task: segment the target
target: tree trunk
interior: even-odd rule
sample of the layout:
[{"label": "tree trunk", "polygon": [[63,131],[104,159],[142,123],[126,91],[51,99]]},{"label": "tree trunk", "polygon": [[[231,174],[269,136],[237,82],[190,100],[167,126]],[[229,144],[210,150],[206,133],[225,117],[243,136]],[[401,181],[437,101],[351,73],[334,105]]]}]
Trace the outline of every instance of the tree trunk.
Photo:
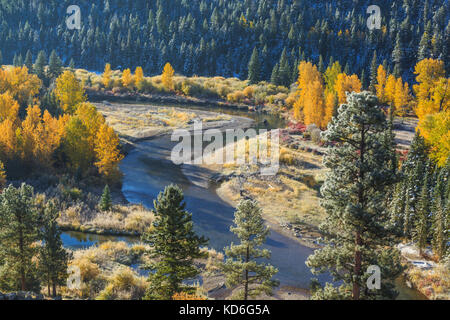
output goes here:
[{"label": "tree trunk", "polygon": [[[361,253],[359,249],[355,249],[355,255],[354,259],[355,259],[354,269],[354,273],[356,276],[356,280],[354,280],[353,285],[353,290],[352,294],[353,300],[359,300],[360,296],[360,286],[359,281],[361,270],[361,265],[362,261],[361,257]],[[356,246],[362,245],[361,244],[361,237],[359,232],[357,232],[356,235],[356,240],[355,242]]]},{"label": "tree trunk", "polygon": [[20,265],[21,288],[22,291],[26,291],[26,286],[25,271],[24,252],[23,235],[23,231],[21,226],[22,222],[20,215],[19,214],[18,221],[20,226],[19,229],[19,248],[21,264]]},{"label": "tree trunk", "polygon": [[[245,281],[244,296],[244,300],[248,300],[248,279],[249,277],[248,266],[246,266],[245,275]],[[247,244],[246,259],[246,263],[248,263],[249,259],[249,247]]]},{"label": "tree trunk", "polygon": [[49,280],[47,286],[48,292],[48,296],[52,295],[51,294],[50,286],[50,282]]},{"label": "tree trunk", "polygon": [[55,297],[56,297],[56,283],[54,279],[52,282],[52,291],[53,289],[52,296]]},{"label": "tree trunk", "polygon": [[[354,257],[354,275],[352,295],[353,300],[360,300],[360,283],[359,283],[361,272],[362,259],[361,252],[359,248],[362,244],[361,235],[361,230],[357,230],[355,237],[355,245],[356,247]],[[365,206],[364,192],[364,188],[362,187],[362,183],[364,179],[364,172],[362,169],[364,164],[365,148],[365,125],[363,125],[361,130],[360,153],[360,166],[358,174],[360,183],[358,193],[358,201],[361,207],[363,211]]]}]

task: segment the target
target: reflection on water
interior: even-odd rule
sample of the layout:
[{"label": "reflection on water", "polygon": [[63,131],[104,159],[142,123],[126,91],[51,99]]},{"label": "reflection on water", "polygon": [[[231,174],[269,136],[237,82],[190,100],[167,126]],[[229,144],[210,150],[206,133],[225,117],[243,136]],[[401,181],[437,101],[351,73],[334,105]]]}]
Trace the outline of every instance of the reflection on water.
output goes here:
[{"label": "reflection on water", "polygon": [[99,243],[110,241],[124,241],[130,243],[138,242],[140,238],[134,237],[129,237],[102,235],[84,233],[80,232],[68,231],[69,232],[64,232],[61,236],[63,242],[66,247],[73,249],[78,249],[87,248]]}]

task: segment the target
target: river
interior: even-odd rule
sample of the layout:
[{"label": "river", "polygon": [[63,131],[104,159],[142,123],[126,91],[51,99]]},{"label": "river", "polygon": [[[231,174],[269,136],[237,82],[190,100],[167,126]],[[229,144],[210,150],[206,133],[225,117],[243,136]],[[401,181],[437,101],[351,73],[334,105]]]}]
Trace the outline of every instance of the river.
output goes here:
[{"label": "river", "polygon": [[[207,169],[192,165],[176,165],[169,159],[172,148],[176,143],[171,141],[169,136],[162,136],[138,143],[136,147],[130,151],[121,163],[120,168],[123,174],[123,184],[122,191],[126,199],[131,203],[141,203],[150,208],[153,207],[153,201],[161,190],[166,186],[173,183],[182,187],[185,196],[186,208],[193,215],[196,231],[209,239],[209,247],[220,251],[232,242],[237,240],[229,230],[233,219],[234,208],[220,198],[216,193],[216,186],[210,182],[209,178],[211,174]],[[280,281],[281,285],[285,285],[308,288],[312,277],[316,277],[321,282],[329,281],[330,277],[326,275],[314,276],[305,264],[307,257],[312,254],[313,250],[284,235],[272,230],[264,246],[272,252],[271,263],[279,270],[275,278]],[[213,111],[234,115],[250,117],[254,120],[253,128],[264,128],[269,129],[282,127],[285,123],[280,117],[230,109],[222,108]],[[87,235],[80,233],[63,233],[63,240],[66,246],[76,248],[89,246],[99,242],[114,240],[138,241],[136,239],[124,238],[109,236]],[[411,299],[415,298],[406,286],[402,292],[402,298]],[[212,110],[207,108],[188,106],[189,109]],[[398,287],[402,287],[401,282]]]}]

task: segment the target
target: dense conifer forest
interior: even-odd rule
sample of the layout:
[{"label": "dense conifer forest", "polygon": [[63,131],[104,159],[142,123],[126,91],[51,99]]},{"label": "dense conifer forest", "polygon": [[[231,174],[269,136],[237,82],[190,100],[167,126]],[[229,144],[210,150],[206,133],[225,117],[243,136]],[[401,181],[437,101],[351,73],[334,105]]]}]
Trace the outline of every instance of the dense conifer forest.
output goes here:
[{"label": "dense conifer forest", "polygon": [[[261,80],[270,80],[273,73],[281,73],[276,80],[277,84],[287,85],[295,81],[298,61],[309,60],[323,69],[332,61],[338,60],[348,74],[356,73],[363,81],[363,85],[369,84],[370,62],[376,53],[376,64],[382,64],[384,60],[389,70],[409,81],[413,79],[413,66],[423,58],[438,58],[446,63],[446,72],[450,70],[450,45],[449,2],[440,0],[406,0],[402,1],[380,0],[375,1],[359,0],[330,1],[284,0],[241,0],[235,1],[213,0],[169,0],[146,1],[102,0],[80,1],[81,15],[81,30],[70,30],[65,27],[66,10],[72,1],[47,0],[21,0],[13,1],[1,0],[0,5],[0,39],[3,62],[11,64],[14,59],[25,59],[29,50],[35,60],[39,51],[44,50],[48,56],[54,48],[67,66],[72,58],[77,67],[100,71],[108,61],[113,68],[142,66],[146,74],[159,74],[164,64],[169,60],[177,72],[188,76],[197,75],[247,78],[248,65],[253,49],[257,48],[262,64]],[[381,8],[381,29],[369,30],[367,26],[367,7],[374,4]]]}]

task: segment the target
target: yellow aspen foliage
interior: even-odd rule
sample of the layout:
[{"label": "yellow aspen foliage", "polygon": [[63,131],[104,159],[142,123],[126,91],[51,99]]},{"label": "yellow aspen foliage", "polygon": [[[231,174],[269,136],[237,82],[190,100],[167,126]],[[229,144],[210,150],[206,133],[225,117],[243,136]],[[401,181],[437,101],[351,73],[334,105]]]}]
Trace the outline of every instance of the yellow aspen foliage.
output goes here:
[{"label": "yellow aspen foliage", "polygon": [[392,106],[394,102],[395,96],[396,83],[396,79],[392,74],[390,75],[389,75],[386,82],[385,91],[385,98],[387,103]]},{"label": "yellow aspen foliage", "polygon": [[42,119],[43,121],[39,124],[37,128],[37,132],[39,137],[35,142],[34,154],[37,162],[44,166],[49,166],[53,164],[53,160],[52,157],[55,151],[59,146],[61,142],[64,132],[61,128],[61,124],[60,120],[51,116],[49,112],[45,109]]},{"label": "yellow aspen foliage", "polygon": [[442,167],[446,164],[447,160],[450,155],[450,110],[446,110],[438,113],[426,115],[424,119],[419,122],[418,128],[421,134],[425,139],[425,140],[430,146],[430,157],[436,161],[438,165]]},{"label": "yellow aspen foliage", "polygon": [[[445,92],[450,90],[443,89],[448,87],[448,79],[443,78],[445,74],[443,61],[432,59],[424,59],[417,63],[415,67],[415,71],[417,84],[413,86],[417,101],[417,105],[415,111],[419,119],[422,120],[429,114],[435,113],[445,109],[446,105],[445,99],[448,106],[448,98],[446,98],[447,94]],[[440,94],[435,92],[442,92]]]},{"label": "yellow aspen foliage", "polygon": [[34,157],[37,153],[36,149],[40,138],[39,133],[39,126],[41,122],[41,109],[36,105],[27,107],[27,115],[24,121],[22,121],[22,125],[20,133],[20,145],[21,157],[24,161],[28,162],[32,162],[35,160]]},{"label": "yellow aspen foliage", "polygon": [[0,161],[0,191],[1,193],[6,184],[6,173],[3,162]]},{"label": "yellow aspen foliage", "polygon": [[102,82],[105,88],[110,88],[111,82],[111,76],[112,72],[111,67],[109,63],[108,62],[105,66],[104,71],[102,77]]},{"label": "yellow aspen foliage", "polygon": [[396,82],[395,88],[394,103],[396,115],[403,117],[407,114],[409,107],[410,96],[409,91],[409,86],[407,82],[403,83],[403,82],[400,76]]},{"label": "yellow aspen foliage", "polygon": [[[317,91],[321,86],[323,91],[322,77],[316,66],[309,62],[301,61],[298,67],[299,74],[297,82],[297,89],[296,96],[298,97],[294,104],[294,118],[300,121],[305,121],[305,111],[304,109],[309,88],[315,82],[319,83],[314,85],[316,89],[315,93],[317,94]],[[311,105],[309,102],[308,108],[307,112],[312,112]],[[309,95],[308,98],[317,98],[313,95]],[[312,116],[308,114],[308,119],[310,120]],[[323,114],[322,109],[318,113]],[[323,108],[323,104],[321,104],[320,108]]]},{"label": "yellow aspen foliage", "polygon": [[97,134],[102,124],[104,124],[105,120],[102,114],[98,112],[95,106],[90,103],[86,102],[78,105],[75,115],[81,120],[87,131],[89,136],[88,139],[90,147],[93,153],[95,146],[95,142],[97,138]]},{"label": "yellow aspen foliage", "polygon": [[142,90],[144,78],[144,75],[142,67],[138,66],[135,70],[135,85],[138,90]]},{"label": "yellow aspen foliage", "polygon": [[435,82],[435,87],[434,87],[432,99],[434,103],[438,106],[438,111],[444,111],[449,109],[450,107],[450,78],[446,78],[442,77],[439,80]]},{"label": "yellow aspen foliage", "polygon": [[21,67],[13,67],[9,69],[0,71],[0,94],[8,91],[13,98],[21,105],[25,105],[28,101],[39,93],[39,89],[41,86],[41,81],[36,75],[28,73],[28,68],[25,66]]},{"label": "yellow aspen foliage", "polygon": [[322,82],[318,80],[313,80],[315,81],[309,83],[307,89],[305,93],[303,110],[304,116],[304,124],[308,125],[311,124],[316,124],[318,127],[323,128],[329,123],[325,121],[325,105],[323,95],[324,90]]},{"label": "yellow aspen foliage", "polygon": [[95,150],[96,156],[97,161],[95,163],[100,173],[109,180],[117,178],[119,173],[118,168],[118,164],[123,159],[123,155],[120,152],[118,147],[119,145],[119,139],[117,135],[112,128],[107,125],[108,124],[103,124],[98,131]]},{"label": "yellow aspen foliage", "polygon": [[336,94],[332,92],[328,91],[326,91],[325,96],[325,107],[324,124],[325,124],[324,128],[329,123],[333,116],[335,110],[338,104],[338,102]]},{"label": "yellow aspen foliage", "polygon": [[69,168],[73,171],[79,170],[83,173],[88,170],[95,156],[92,152],[89,141],[89,133],[87,129],[80,118],[76,116],[72,116],[66,125],[65,130],[65,136],[63,144],[63,148],[64,152],[67,156],[69,164]]},{"label": "yellow aspen foliage", "polygon": [[334,62],[332,66],[329,66],[326,70],[324,74],[324,77],[326,85],[326,89],[331,92],[335,93],[335,88],[334,88],[337,78],[337,77],[341,72],[342,74],[342,70],[341,66],[337,60],[336,62]]},{"label": "yellow aspen foliage", "polygon": [[192,294],[184,292],[179,292],[181,293],[176,293],[172,296],[172,300],[207,300],[205,297],[199,296],[195,294]]},{"label": "yellow aspen foliage", "polygon": [[174,86],[173,79],[174,74],[174,70],[170,63],[166,63],[166,64],[164,67],[162,75],[162,82],[165,88],[169,90],[173,90]]},{"label": "yellow aspen foliage", "polygon": [[66,113],[73,114],[76,110],[76,106],[80,103],[85,102],[87,99],[84,90],[82,86],[75,76],[71,71],[64,71],[56,80],[55,94],[59,102],[61,107]]},{"label": "yellow aspen foliage", "polygon": [[7,93],[0,94],[0,122],[1,122],[7,119],[11,120],[14,124],[18,120],[19,104],[13,98],[8,91]]},{"label": "yellow aspen foliage", "polygon": [[12,159],[17,150],[16,127],[16,125],[9,119],[0,122],[0,159],[4,161]]},{"label": "yellow aspen foliage", "polygon": [[377,78],[377,83],[375,84],[376,94],[378,98],[378,100],[382,103],[386,103],[387,101],[385,92],[385,88],[387,80],[387,75],[383,65],[379,65],[379,66],[377,70],[377,75],[376,80]]},{"label": "yellow aspen foliage", "polygon": [[346,93],[349,92],[349,93],[354,92],[360,92],[361,90],[362,85],[357,75],[353,75],[349,76],[344,73],[340,73],[337,77],[335,85],[335,90],[337,94],[338,98],[338,103],[341,104],[346,102]]},{"label": "yellow aspen foliage", "polygon": [[121,79],[123,87],[129,88],[132,85],[133,81],[133,77],[130,69],[125,69],[122,74],[122,78]]}]

